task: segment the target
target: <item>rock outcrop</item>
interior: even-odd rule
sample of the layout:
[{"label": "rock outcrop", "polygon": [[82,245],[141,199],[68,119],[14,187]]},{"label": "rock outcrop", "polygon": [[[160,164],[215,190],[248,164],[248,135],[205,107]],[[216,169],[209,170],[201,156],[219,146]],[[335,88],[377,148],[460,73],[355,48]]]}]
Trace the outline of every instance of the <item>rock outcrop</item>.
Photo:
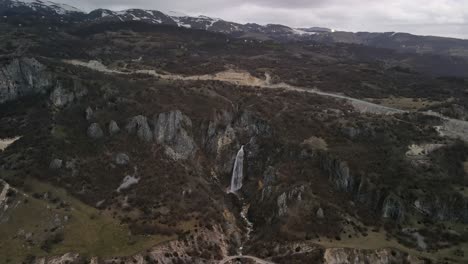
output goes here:
[{"label": "rock outcrop", "polygon": [[325,158],[321,164],[323,169],[329,173],[329,178],[338,190],[349,192],[353,191],[354,184],[355,178],[350,175],[350,171],[347,163],[336,159],[329,159]]},{"label": "rock outcrop", "polygon": [[418,259],[397,250],[390,249],[368,250],[359,249],[339,248],[330,248],[325,250],[324,257],[324,264],[357,264],[364,263],[381,264],[404,263],[419,264],[428,263],[423,260]]},{"label": "rock outcrop", "polygon": [[454,221],[461,222],[467,224],[468,222],[468,198],[458,193],[451,193],[453,194],[435,195],[427,195],[419,197],[415,200],[413,204],[416,209],[421,213],[432,218],[433,219],[439,221]]},{"label": "rock outcrop", "polygon": [[347,164],[324,153],[320,155],[322,169],[328,174],[330,182],[334,185],[337,190],[351,193],[355,201],[359,202],[374,211],[380,211],[383,218],[393,220],[398,222],[403,221],[408,210],[415,210],[429,217],[435,221],[453,221],[457,222],[468,223],[468,198],[457,192],[451,192],[440,194],[423,195],[419,194],[413,194],[417,197],[413,200],[405,200],[398,195],[390,191],[383,188],[379,188],[367,178],[363,176],[356,176],[351,174]]},{"label": "rock outcrop", "polygon": [[324,212],[322,208],[319,208],[316,213],[317,218],[322,219],[326,218],[325,217],[325,216]]},{"label": "rock outcrop", "polygon": [[305,186],[299,186],[292,189],[287,192],[285,192],[278,196],[277,201],[278,212],[278,216],[283,216],[287,214],[288,212],[288,205],[291,203],[296,203],[302,201],[302,194],[303,194],[305,190]]},{"label": "rock outcrop", "polygon": [[165,146],[165,154],[176,160],[183,160],[192,157],[195,153],[197,148],[195,142],[191,136],[192,123],[189,117],[182,114],[179,110],[159,114],[153,119],[154,130],[154,137],[157,143]]},{"label": "rock outcrop", "polygon": [[13,60],[6,65],[0,66],[0,104],[6,102],[15,100],[23,96],[45,93],[53,86],[52,75],[48,72],[46,67],[35,59],[33,58],[18,58]]},{"label": "rock outcrop", "polygon": [[90,138],[95,139],[99,139],[103,137],[104,136],[104,132],[103,131],[98,123],[94,123],[90,125],[87,131],[87,134]]},{"label": "rock outcrop", "polygon": [[130,159],[128,155],[124,153],[118,153],[115,157],[115,163],[118,165],[127,165],[129,163]]},{"label": "rock outcrop", "polygon": [[267,122],[257,117],[254,113],[247,111],[236,113],[224,110],[218,110],[213,113],[212,120],[202,128],[204,132],[203,139],[203,144],[208,153],[212,156],[216,164],[217,171],[221,173],[230,173],[233,167],[235,154],[243,144],[249,145],[249,153],[251,154],[255,153],[252,143],[259,137],[270,137],[273,131]]},{"label": "rock outcrop", "polygon": [[60,86],[62,85],[58,85],[53,91],[50,96],[50,99],[52,103],[55,107],[62,107],[74,101],[75,97],[73,93],[65,90]]},{"label": "rock outcrop", "polygon": [[328,175],[330,183],[338,190],[351,194],[354,200],[357,201],[366,206],[374,211],[382,211],[381,216],[384,218],[400,221],[404,220],[405,205],[402,200],[396,195],[384,189],[379,188],[372,183],[369,179],[363,176],[357,176],[352,174],[347,163],[331,156],[325,152],[321,152],[319,156],[320,161],[320,165],[323,171]]},{"label": "rock outcrop", "polygon": [[404,206],[402,200],[398,197],[394,195],[390,195],[385,198],[385,199],[382,206],[382,216],[383,218],[392,219],[398,221],[399,221],[403,220],[404,216]]},{"label": "rock outcrop", "polygon": [[139,137],[138,138],[144,141],[148,142],[152,141],[153,137],[153,135],[151,129],[145,116],[140,115],[132,118],[130,120],[126,127],[127,132],[131,134],[135,134]]},{"label": "rock outcrop", "polygon": [[53,160],[52,160],[49,166],[50,169],[56,170],[62,168],[63,162],[63,161],[59,159],[55,159]]},{"label": "rock outcrop", "polygon": [[90,107],[89,107],[85,110],[85,114],[86,120],[90,121],[91,120],[94,118],[94,112],[92,108]]},{"label": "rock outcrop", "polygon": [[32,263],[37,264],[74,264],[83,263],[84,259],[78,254],[74,253],[68,253],[66,254],[61,256],[53,257],[42,257],[37,259]]},{"label": "rock outcrop", "polygon": [[246,111],[245,110],[240,116],[238,120],[236,121],[234,126],[239,128],[245,132],[250,137],[256,136],[260,135],[266,137],[270,136],[272,132],[271,128],[267,122],[263,120],[256,117],[252,112]]},{"label": "rock outcrop", "polygon": [[120,132],[120,128],[116,122],[117,121],[111,120],[108,127],[109,133],[112,136]]},{"label": "rock outcrop", "polygon": [[76,100],[80,99],[88,93],[88,90],[82,85],[80,81],[76,80],[70,80],[70,87],[59,81],[55,83],[54,89],[50,95],[50,100],[53,106],[58,108],[62,108],[72,103]]}]

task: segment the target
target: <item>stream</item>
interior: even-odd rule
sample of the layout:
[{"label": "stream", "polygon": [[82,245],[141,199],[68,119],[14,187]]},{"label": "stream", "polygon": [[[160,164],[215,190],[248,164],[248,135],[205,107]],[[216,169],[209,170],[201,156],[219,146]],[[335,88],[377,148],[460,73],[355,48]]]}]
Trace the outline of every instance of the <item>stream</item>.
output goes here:
[{"label": "stream", "polygon": [[242,242],[240,248],[239,246],[238,254],[242,256],[243,254],[243,250],[245,245],[250,239],[250,235],[253,231],[253,223],[249,221],[248,217],[247,216],[250,205],[243,202],[242,210],[241,211],[240,215],[247,227],[246,239]]}]

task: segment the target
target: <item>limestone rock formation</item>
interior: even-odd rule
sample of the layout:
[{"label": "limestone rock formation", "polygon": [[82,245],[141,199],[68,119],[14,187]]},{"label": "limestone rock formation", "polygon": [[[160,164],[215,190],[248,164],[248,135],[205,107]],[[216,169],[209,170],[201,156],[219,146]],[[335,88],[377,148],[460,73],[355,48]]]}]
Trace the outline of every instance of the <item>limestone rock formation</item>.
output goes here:
[{"label": "limestone rock formation", "polygon": [[321,164],[322,168],[329,174],[329,178],[331,182],[335,185],[337,189],[344,191],[352,191],[353,184],[354,178],[350,175],[350,171],[348,166],[346,162],[341,161],[337,159],[330,158],[325,155],[322,155],[322,159]]},{"label": "limestone rock formation", "polygon": [[98,123],[94,123],[90,125],[87,131],[87,135],[91,138],[94,139],[98,139],[103,137],[104,136],[104,132],[103,131]]},{"label": "limestone rock formation", "polygon": [[267,122],[263,120],[256,117],[253,113],[248,111],[244,111],[240,116],[235,125],[240,128],[247,132],[247,133],[250,137],[255,136],[261,135],[263,136],[267,136],[271,135],[271,128]]},{"label": "limestone rock formation", "polygon": [[53,160],[52,160],[49,166],[50,169],[55,169],[53,170],[60,169],[62,167],[63,163],[63,161],[59,159],[55,159]]},{"label": "limestone rock formation", "polygon": [[293,188],[287,192],[285,192],[278,196],[277,201],[278,212],[278,216],[283,216],[287,214],[288,212],[288,204],[292,203],[291,204],[299,202],[302,200],[302,195],[305,190],[305,186],[299,186]]},{"label": "limestone rock formation", "polygon": [[115,163],[118,165],[127,165],[129,163],[130,159],[128,155],[124,153],[118,153],[115,157]]},{"label": "limestone rock formation", "polygon": [[147,142],[151,142],[153,137],[151,129],[145,116],[140,115],[132,118],[130,120],[126,127],[127,132],[131,134],[135,134],[139,137],[138,138]]},{"label": "limestone rock formation", "polygon": [[81,98],[87,94],[87,88],[82,85],[80,81],[76,80],[70,80],[71,85],[67,87],[64,83],[60,82],[56,82],[54,90],[50,93],[50,100],[53,106],[60,108],[64,107],[68,105]]},{"label": "limestone rock formation", "polygon": [[88,107],[85,111],[86,120],[91,121],[89,120],[93,119],[94,115],[94,112],[92,108],[90,107]]},{"label": "limestone rock formation", "polygon": [[111,120],[108,127],[109,133],[111,136],[116,134],[120,132],[120,128],[116,122],[117,121]]},{"label": "limestone rock formation", "polygon": [[389,195],[384,201],[382,209],[382,217],[392,219],[396,221],[401,221],[404,217],[404,206],[401,200],[397,197],[393,195]]},{"label": "limestone rock formation", "polygon": [[281,216],[285,215],[286,214],[288,209],[287,204],[287,195],[288,194],[284,193],[280,195],[277,200],[278,210],[278,215]]},{"label": "limestone rock formation", "polygon": [[[377,187],[365,177],[353,175],[350,171],[347,163],[336,158],[332,157],[325,153],[320,153],[320,165],[324,171],[328,174],[329,180],[335,187],[337,190],[350,193],[355,201],[357,201],[365,205],[372,210],[381,210],[383,218],[387,218],[397,221],[403,220],[405,215],[405,206],[403,201],[396,195]],[[379,201],[383,201],[383,203],[379,203]]]},{"label": "limestone rock formation", "polygon": [[425,215],[429,216],[433,219],[439,221],[453,221],[465,223],[468,223],[468,198],[458,193],[451,193],[453,194],[435,195],[426,195],[419,197],[415,200],[413,204],[416,209],[421,213]]},{"label": "limestone rock formation", "polygon": [[15,100],[23,96],[44,93],[48,91],[51,87],[53,85],[52,76],[47,70],[45,66],[33,58],[18,58],[13,60],[6,65],[0,66],[0,104],[9,101]]},{"label": "limestone rock formation", "polygon": [[316,216],[321,219],[325,218],[324,212],[322,208],[319,208],[316,213]]},{"label": "limestone rock formation", "polygon": [[169,112],[160,114],[154,118],[154,137],[157,142],[165,147],[165,153],[172,158],[176,160],[183,159],[187,159],[193,156],[197,150],[196,144],[190,134],[192,127],[192,121],[178,110]]},{"label": "limestone rock formation", "polygon": [[37,264],[64,264],[68,263],[73,264],[83,263],[84,259],[78,254],[74,253],[68,253],[61,256],[53,257],[42,257],[37,259],[32,263]]}]

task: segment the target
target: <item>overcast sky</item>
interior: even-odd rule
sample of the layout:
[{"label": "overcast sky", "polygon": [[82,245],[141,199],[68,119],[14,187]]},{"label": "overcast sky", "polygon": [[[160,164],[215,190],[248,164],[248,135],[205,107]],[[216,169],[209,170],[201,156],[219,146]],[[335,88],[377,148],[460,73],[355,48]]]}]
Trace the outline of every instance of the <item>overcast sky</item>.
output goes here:
[{"label": "overcast sky", "polygon": [[72,5],[87,11],[97,8],[105,8],[113,10],[121,10],[131,8],[141,8],[165,11],[173,10],[192,15],[204,15],[221,18],[225,20],[244,23],[255,22],[260,24],[277,23],[297,27],[321,26],[332,28],[336,30],[386,32],[390,31],[401,32],[408,32],[421,35],[433,35],[455,37],[468,39],[468,0],[54,0]]}]

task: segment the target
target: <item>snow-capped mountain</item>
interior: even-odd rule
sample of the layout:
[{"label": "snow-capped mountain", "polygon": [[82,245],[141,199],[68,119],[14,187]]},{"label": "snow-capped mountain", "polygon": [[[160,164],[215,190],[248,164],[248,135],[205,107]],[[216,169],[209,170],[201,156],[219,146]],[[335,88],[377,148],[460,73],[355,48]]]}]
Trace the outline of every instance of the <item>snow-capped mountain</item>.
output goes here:
[{"label": "snow-capped mountain", "polygon": [[169,16],[159,11],[152,10],[134,9],[130,9],[118,12],[105,9],[98,9],[89,13],[87,17],[88,20],[97,21],[140,21],[153,24],[177,25],[177,23]]},{"label": "snow-capped mountain", "polygon": [[254,33],[259,34],[275,35],[275,37],[289,35],[293,36],[295,35],[300,36],[305,35],[303,30],[298,30],[282,25],[260,25],[251,23],[247,24],[242,24],[228,21],[218,18],[214,18],[206,16],[191,16],[179,12],[171,11],[164,12],[153,10],[135,9],[131,9],[120,11],[113,11],[105,9],[99,9],[86,13],[77,8],[65,4],[61,4],[49,1],[37,0],[0,0],[0,15],[4,16],[13,15],[24,14],[54,17],[60,17],[61,21],[67,21],[71,16],[76,20],[85,22],[140,21],[152,24],[157,24],[172,25],[187,28],[206,30],[228,34],[235,34],[238,36],[248,35]]},{"label": "snow-capped mountain", "polygon": [[34,11],[47,11],[55,13],[58,15],[64,15],[74,13],[84,13],[83,11],[75,7],[65,4],[57,3],[49,1],[35,0],[23,0],[21,1],[13,0],[11,1],[1,1],[6,5],[11,8],[23,8],[30,9]]},{"label": "snow-capped mountain", "polygon": [[468,41],[449,38],[422,36],[417,36],[405,33],[393,33],[343,32],[321,27],[293,28],[283,25],[275,24],[261,25],[253,23],[242,24],[228,21],[218,18],[203,16],[191,16],[182,13],[171,11],[164,12],[155,10],[131,9],[120,11],[113,11],[105,9],[99,9],[86,13],[77,8],[67,5],[44,0],[0,0],[0,21],[9,21],[24,24],[25,19],[32,25],[38,23],[51,23],[55,26],[60,26],[61,24],[139,21],[156,25],[166,25],[217,32],[240,38],[253,38],[263,40],[292,41],[309,41],[325,43],[349,43],[416,53],[432,53],[444,55],[454,55],[468,57]]}]

